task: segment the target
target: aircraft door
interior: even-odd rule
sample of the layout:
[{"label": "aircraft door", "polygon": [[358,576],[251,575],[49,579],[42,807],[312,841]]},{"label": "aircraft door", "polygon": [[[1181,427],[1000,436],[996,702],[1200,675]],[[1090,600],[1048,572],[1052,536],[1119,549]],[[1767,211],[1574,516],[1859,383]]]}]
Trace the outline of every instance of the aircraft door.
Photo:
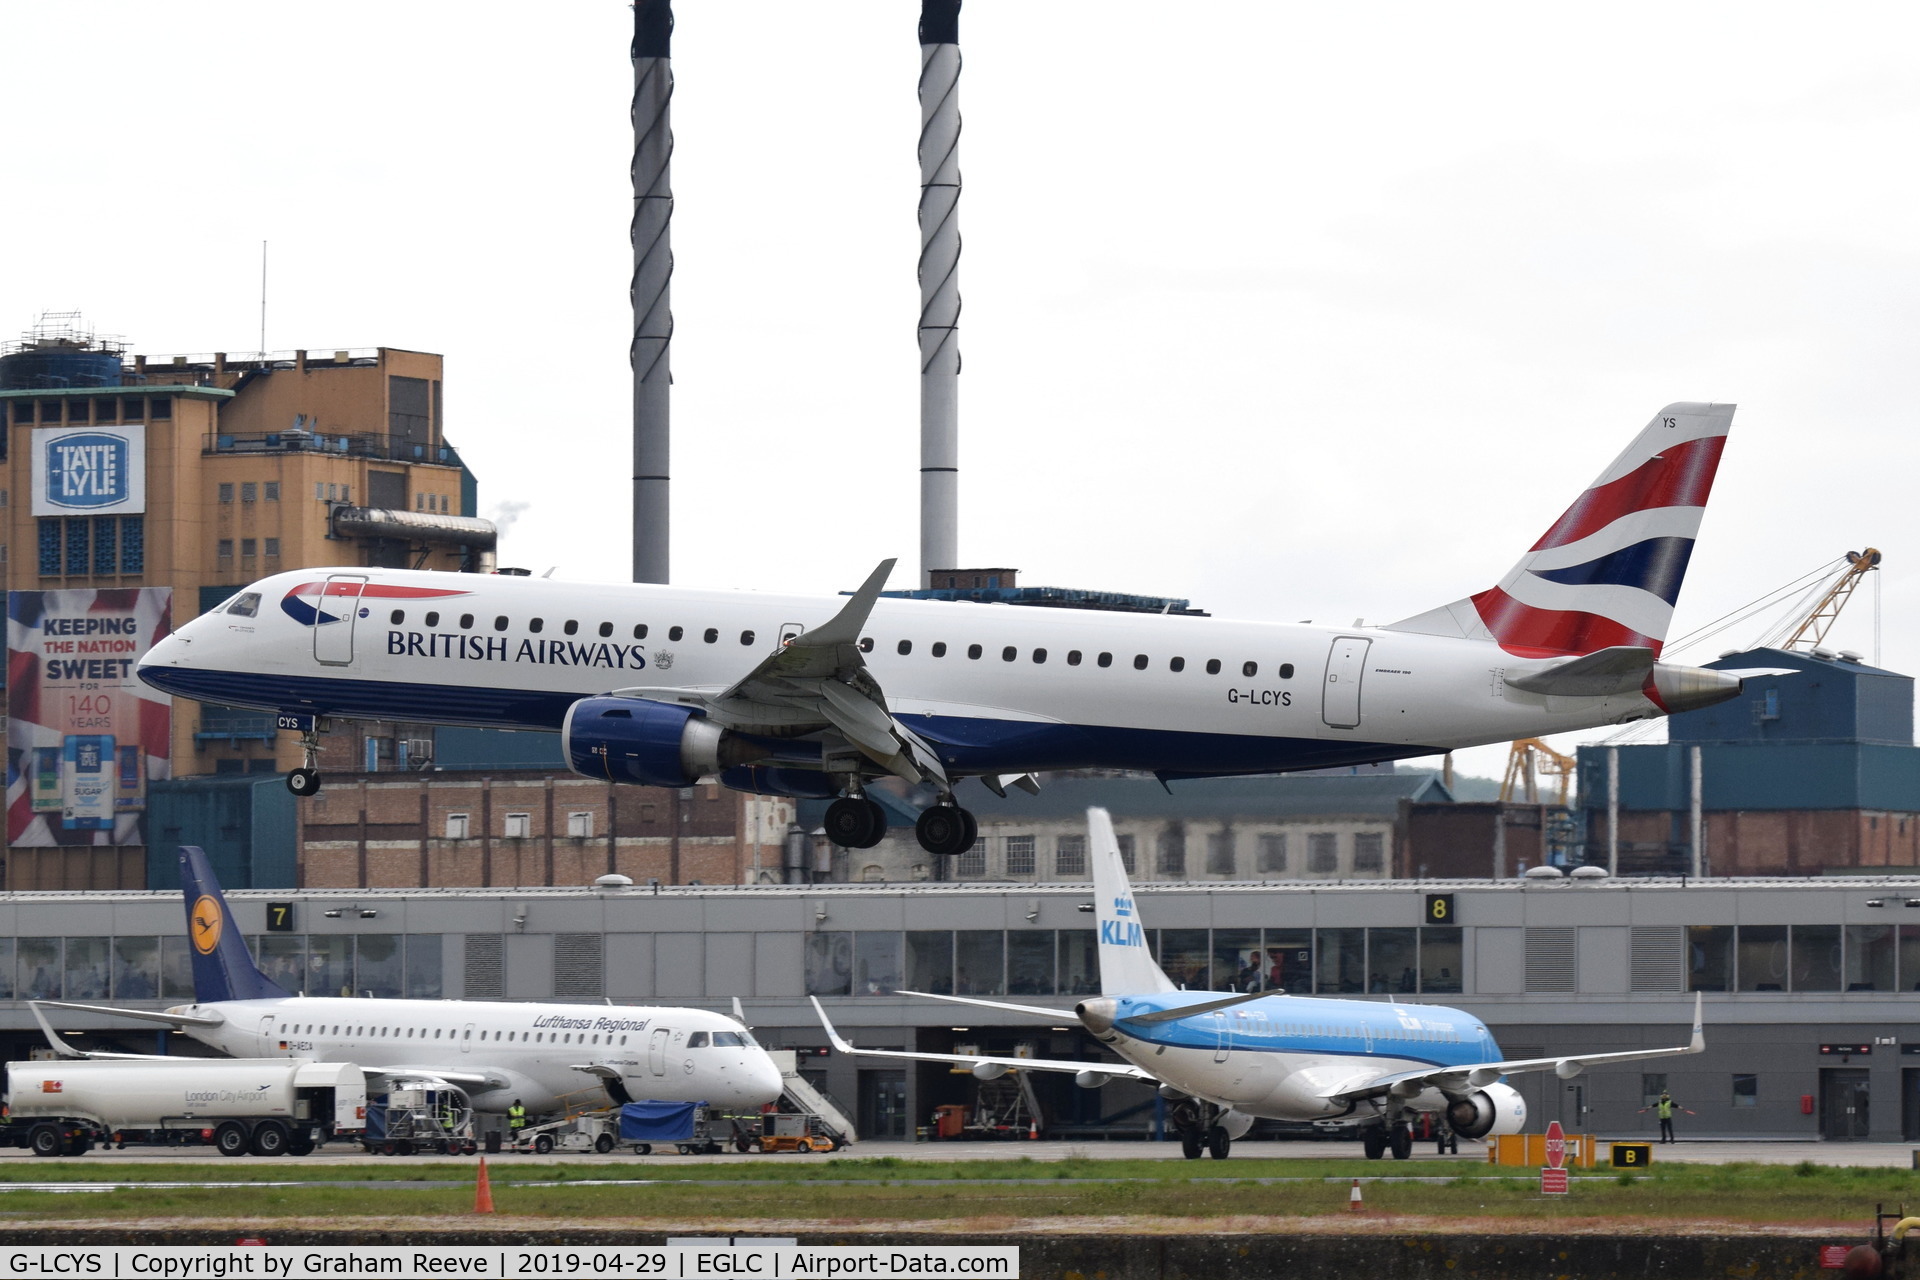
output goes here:
[{"label": "aircraft door", "polygon": [[1218,1064],[1227,1062],[1230,1053],[1232,1037],[1231,1024],[1227,1014],[1223,1011],[1216,1011],[1211,1015],[1215,1023],[1216,1043],[1213,1062]]},{"label": "aircraft door", "polygon": [[269,1015],[263,1018],[259,1030],[260,1052],[262,1056],[268,1056],[285,1050],[277,1035],[275,1016]]},{"label": "aircraft door", "polygon": [[661,1077],[665,1076],[666,1053],[670,1032],[668,1028],[655,1028],[651,1034],[648,1050],[649,1070],[654,1077]]},{"label": "aircraft door", "polygon": [[315,602],[316,617],[313,629],[314,656],[317,662],[327,665],[349,665],[353,657],[354,634],[360,610],[361,595],[369,579],[355,575],[331,575],[326,579],[321,597]]},{"label": "aircraft door", "polygon": [[461,1053],[470,1053],[475,1029],[475,1023],[469,1022],[464,1027],[461,1042]]},{"label": "aircraft door", "polygon": [[1361,689],[1366,657],[1371,640],[1355,637],[1339,637],[1334,640],[1329,655],[1323,691],[1323,720],[1329,727],[1355,729],[1361,722]]}]

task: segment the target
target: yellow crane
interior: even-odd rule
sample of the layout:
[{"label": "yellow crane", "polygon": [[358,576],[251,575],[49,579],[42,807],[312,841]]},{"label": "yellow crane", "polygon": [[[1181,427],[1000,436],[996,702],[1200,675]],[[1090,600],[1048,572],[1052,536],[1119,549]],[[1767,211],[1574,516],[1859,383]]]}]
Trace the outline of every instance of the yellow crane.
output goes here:
[{"label": "yellow crane", "polygon": [[1558,779],[1558,798],[1554,803],[1561,808],[1567,807],[1576,763],[1574,758],[1556,751],[1537,737],[1513,741],[1499,798],[1501,803],[1513,803],[1518,791],[1526,804],[1541,804],[1538,778]]},{"label": "yellow crane", "polygon": [[1878,549],[1869,547],[1858,553],[1846,552],[1847,566],[1780,647],[1789,651],[1801,645],[1808,649],[1819,647],[1828,631],[1865,576],[1881,564],[1882,554]]}]

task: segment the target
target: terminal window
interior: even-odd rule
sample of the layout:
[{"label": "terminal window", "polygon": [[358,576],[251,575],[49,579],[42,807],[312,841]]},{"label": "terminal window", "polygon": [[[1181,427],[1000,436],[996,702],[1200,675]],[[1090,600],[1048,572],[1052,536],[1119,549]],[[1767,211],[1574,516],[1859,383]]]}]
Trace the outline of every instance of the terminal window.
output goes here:
[{"label": "terminal window", "polygon": [[1732,1105],[1736,1107],[1757,1107],[1757,1074],[1734,1074],[1732,1078]]},{"label": "terminal window", "polygon": [[1035,837],[1028,835],[1007,837],[1005,849],[1006,859],[1006,874],[1011,875],[1033,875],[1035,871]]},{"label": "terminal window", "polygon": [[1335,833],[1321,832],[1308,834],[1308,871],[1318,873],[1330,873],[1338,870],[1337,851],[1337,837]]},{"label": "terminal window", "polygon": [[1056,846],[1056,865],[1055,872],[1057,876],[1085,876],[1087,869],[1086,855],[1087,849],[1087,837],[1080,835],[1059,836]]},{"label": "terminal window", "polygon": [[1262,874],[1273,873],[1284,873],[1287,869],[1287,836],[1283,833],[1264,833],[1259,836],[1258,859],[1257,871]]}]

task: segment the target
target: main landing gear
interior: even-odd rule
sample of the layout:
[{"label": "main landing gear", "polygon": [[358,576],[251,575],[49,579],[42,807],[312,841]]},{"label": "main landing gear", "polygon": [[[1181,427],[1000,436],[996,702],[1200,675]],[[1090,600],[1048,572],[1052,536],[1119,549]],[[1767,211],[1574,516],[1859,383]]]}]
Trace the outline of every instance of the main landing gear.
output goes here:
[{"label": "main landing gear", "polygon": [[924,809],[916,823],[916,837],[922,848],[930,853],[941,856],[956,856],[970,850],[977,838],[977,821],[970,812],[951,803],[941,803]]},{"label": "main landing gear", "polygon": [[865,849],[876,845],[885,837],[888,827],[885,813],[877,803],[863,796],[851,795],[835,800],[828,808],[823,823],[824,831],[831,842],[844,848]]},{"label": "main landing gear", "polygon": [[1404,1120],[1380,1124],[1368,1125],[1362,1132],[1363,1153],[1368,1160],[1378,1160],[1390,1151],[1395,1160],[1405,1160],[1411,1157],[1414,1140],[1411,1128]]},{"label": "main landing gear", "polygon": [[[825,833],[834,844],[851,849],[870,849],[884,838],[888,830],[885,813],[875,801],[860,795],[850,795],[836,800],[828,807],[823,824]],[[958,856],[975,845],[978,831],[977,821],[970,812],[948,801],[925,808],[916,822],[915,833],[920,846],[930,853],[941,856]]]},{"label": "main landing gear", "polygon": [[1203,1152],[1215,1160],[1225,1160],[1230,1154],[1232,1139],[1226,1129],[1216,1121],[1222,1109],[1197,1099],[1186,1098],[1169,1109],[1169,1119],[1176,1128],[1184,1159],[1199,1159]]}]

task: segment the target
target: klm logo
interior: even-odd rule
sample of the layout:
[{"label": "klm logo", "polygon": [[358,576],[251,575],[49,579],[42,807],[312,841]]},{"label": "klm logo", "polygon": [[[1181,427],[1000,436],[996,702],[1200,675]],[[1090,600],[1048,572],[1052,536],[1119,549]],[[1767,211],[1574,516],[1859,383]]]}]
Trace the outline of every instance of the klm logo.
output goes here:
[{"label": "klm logo", "polygon": [[1100,942],[1104,945],[1131,947],[1145,947],[1144,932],[1138,922],[1114,920],[1102,920],[1100,924]]},{"label": "klm logo", "polygon": [[1126,897],[1118,897],[1113,900],[1113,909],[1116,915],[1123,917],[1131,917],[1133,913],[1133,905],[1131,899]]},{"label": "klm logo", "polygon": [[124,437],[106,433],[67,434],[47,443],[46,461],[47,499],[55,505],[71,508],[94,508],[124,503],[129,497],[129,443]]}]

